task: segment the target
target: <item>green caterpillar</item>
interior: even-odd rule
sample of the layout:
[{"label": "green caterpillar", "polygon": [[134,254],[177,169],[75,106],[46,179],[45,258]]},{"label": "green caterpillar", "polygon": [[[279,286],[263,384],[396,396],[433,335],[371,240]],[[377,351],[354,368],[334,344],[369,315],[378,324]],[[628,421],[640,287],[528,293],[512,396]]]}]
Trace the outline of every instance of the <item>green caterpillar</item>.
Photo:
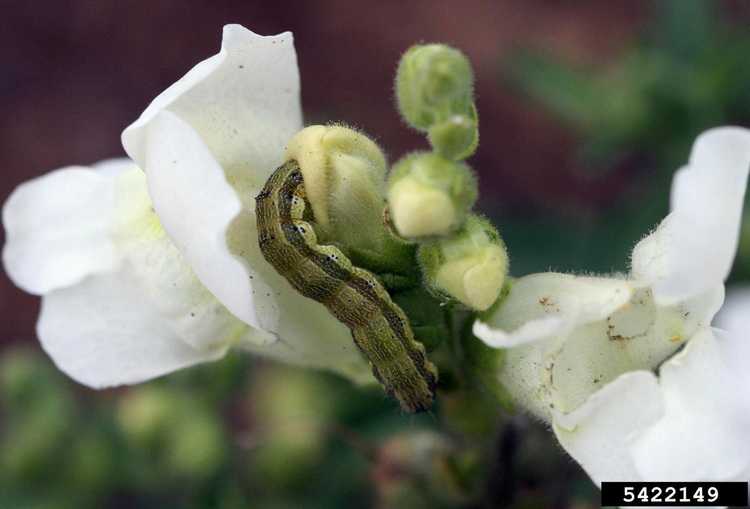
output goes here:
[{"label": "green caterpillar", "polygon": [[415,340],[408,319],[400,307],[393,302],[384,287],[372,273],[352,265],[351,261],[336,247],[331,245],[318,245],[314,228],[302,218],[309,218],[311,213],[307,207],[303,176],[296,161],[290,160],[275,170],[256,199],[256,210],[260,248],[266,260],[303,295],[324,304],[332,314],[350,329],[355,343],[370,363],[374,375],[389,394],[398,400],[403,410],[413,412],[428,410],[433,401],[437,377],[437,369],[426,357],[423,345]]}]

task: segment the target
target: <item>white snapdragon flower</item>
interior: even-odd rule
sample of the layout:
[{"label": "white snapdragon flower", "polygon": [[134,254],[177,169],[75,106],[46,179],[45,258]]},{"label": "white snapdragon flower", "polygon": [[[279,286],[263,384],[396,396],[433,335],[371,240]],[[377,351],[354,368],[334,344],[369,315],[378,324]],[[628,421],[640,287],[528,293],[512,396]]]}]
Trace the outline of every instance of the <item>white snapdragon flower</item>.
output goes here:
[{"label": "white snapdragon flower", "polygon": [[2,209],[7,238],[3,253],[4,266],[16,285],[43,298],[37,332],[42,344],[61,370],[80,382],[96,388],[143,381],[193,364],[218,359],[232,346],[298,364],[332,369],[358,380],[370,380],[370,371],[351,340],[349,331],[320,304],[301,296],[265,261],[258,247],[253,200],[273,170],[282,162],[285,143],[302,127],[297,61],[290,32],[263,38],[238,25],[225,26],[221,52],[202,62],[162,93],[122,135],[123,145],[131,159],[107,161],[89,168],[69,166],[18,186]]},{"label": "white snapdragon flower", "polygon": [[746,337],[746,328],[733,328],[726,332],[710,326],[725,297],[723,282],[729,273],[737,247],[743,201],[750,167],[750,130],[728,127],[710,130],[696,139],[688,165],[678,171],[672,183],[672,210],[657,229],[634,247],[631,274],[611,277],[583,277],[553,273],[531,274],[515,281],[506,301],[494,313],[475,324],[474,333],[490,346],[507,348],[500,380],[522,406],[550,424],[563,447],[575,458],[598,485],[603,481],[674,480],[746,480],[750,475],[750,370],[750,343]]}]

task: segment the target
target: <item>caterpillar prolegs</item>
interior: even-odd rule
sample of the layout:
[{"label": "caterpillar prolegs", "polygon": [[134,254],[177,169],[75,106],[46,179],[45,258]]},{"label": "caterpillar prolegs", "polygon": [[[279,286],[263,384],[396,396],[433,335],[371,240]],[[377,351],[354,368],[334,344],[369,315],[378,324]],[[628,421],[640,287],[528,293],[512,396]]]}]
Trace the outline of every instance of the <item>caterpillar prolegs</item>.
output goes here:
[{"label": "caterpillar prolegs", "polygon": [[350,329],[355,343],[370,363],[374,375],[389,394],[395,397],[406,412],[424,411],[431,406],[437,381],[437,369],[427,358],[422,344],[416,341],[407,317],[400,307],[393,302],[386,290],[374,275],[366,270],[353,266],[350,260],[334,245],[318,245],[316,234],[310,223],[303,220],[306,209],[306,200],[303,177],[296,161],[290,160],[275,170],[256,199],[257,222],[260,248],[266,260],[303,295],[324,304],[333,315]]}]

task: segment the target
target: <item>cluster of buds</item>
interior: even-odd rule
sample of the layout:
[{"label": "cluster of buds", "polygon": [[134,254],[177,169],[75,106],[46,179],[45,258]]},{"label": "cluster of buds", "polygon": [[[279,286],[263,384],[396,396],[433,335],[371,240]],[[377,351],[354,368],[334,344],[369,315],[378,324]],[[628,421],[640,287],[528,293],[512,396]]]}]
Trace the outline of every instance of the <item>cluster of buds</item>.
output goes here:
[{"label": "cluster of buds", "polygon": [[482,311],[492,306],[501,294],[508,270],[508,255],[498,231],[487,221],[470,212],[478,196],[476,178],[473,171],[463,160],[475,152],[478,141],[478,123],[473,97],[473,74],[469,60],[459,51],[442,44],[414,45],[403,55],[397,72],[395,88],[398,107],[403,119],[412,127],[426,134],[432,148],[432,152],[417,152],[407,155],[394,166],[389,178],[387,195],[390,217],[396,232],[402,237],[418,243],[418,256],[427,287],[443,300],[457,301],[471,309]]},{"label": "cluster of buds", "polygon": [[398,68],[395,86],[398,108],[404,120],[415,129],[425,132],[434,151],[447,158],[458,160],[468,158],[475,150],[478,143],[478,129],[477,114],[473,99],[473,74],[470,62],[460,51],[443,44],[414,45],[403,55]]}]

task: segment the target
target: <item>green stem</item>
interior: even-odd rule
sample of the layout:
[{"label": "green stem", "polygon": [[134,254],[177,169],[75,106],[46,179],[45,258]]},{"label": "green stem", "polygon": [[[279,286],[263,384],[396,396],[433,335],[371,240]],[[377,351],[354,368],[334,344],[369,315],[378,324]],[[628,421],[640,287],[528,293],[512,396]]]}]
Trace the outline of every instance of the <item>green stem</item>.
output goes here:
[{"label": "green stem", "polygon": [[407,243],[389,236],[384,240],[382,252],[377,252],[372,250],[353,247],[349,249],[349,255],[354,265],[367,269],[376,274],[382,274],[389,273],[408,277],[418,280],[421,278],[415,273],[417,267],[416,258],[416,245]]}]

